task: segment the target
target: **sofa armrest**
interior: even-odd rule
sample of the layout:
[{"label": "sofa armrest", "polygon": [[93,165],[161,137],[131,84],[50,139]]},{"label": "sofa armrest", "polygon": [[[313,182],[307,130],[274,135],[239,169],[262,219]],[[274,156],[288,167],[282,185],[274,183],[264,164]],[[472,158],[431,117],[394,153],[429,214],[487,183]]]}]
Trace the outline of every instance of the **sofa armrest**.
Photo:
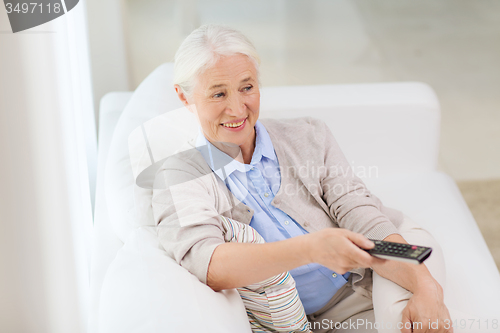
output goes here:
[{"label": "sofa armrest", "polygon": [[447,281],[445,289],[445,300],[449,307],[468,315],[486,319],[499,319],[500,309],[500,275],[493,258],[473,217],[457,186],[451,177],[441,172],[430,172],[426,173],[402,175],[365,180],[367,187],[387,206],[401,211],[432,234],[442,249],[446,265],[446,271]]},{"label": "sofa armrest", "polygon": [[94,222],[92,242],[92,256],[90,274],[90,301],[89,324],[89,332],[98,332],[98,323],[99,303],[102,285],[107,270],[110,264],[114,259],[118,250],[123,246],[123,242],[118,238],[112,229],[109,218],[104,187],[105,166],[110,145],[114,129],[122,112],[132,95],[132,92],[114,92],[106,94],[101,100],[99,119],[98,164],[97,169],[96,198],[94,216]]}]

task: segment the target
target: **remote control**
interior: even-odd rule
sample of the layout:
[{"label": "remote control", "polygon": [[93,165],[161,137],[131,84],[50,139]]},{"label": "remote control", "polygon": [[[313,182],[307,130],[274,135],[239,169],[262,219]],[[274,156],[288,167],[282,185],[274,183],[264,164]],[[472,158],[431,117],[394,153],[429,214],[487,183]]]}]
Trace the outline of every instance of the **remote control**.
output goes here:
[{"label": "remote control", "polygon": [[432,251],[432,248],[408,244],[399,243],[376,240],[370,240],[375,243],[375,247],[369,250],[364,250],[373,256],[384,259],[394,260],[412,263],[415,264],[420,264],[429,257]]}]

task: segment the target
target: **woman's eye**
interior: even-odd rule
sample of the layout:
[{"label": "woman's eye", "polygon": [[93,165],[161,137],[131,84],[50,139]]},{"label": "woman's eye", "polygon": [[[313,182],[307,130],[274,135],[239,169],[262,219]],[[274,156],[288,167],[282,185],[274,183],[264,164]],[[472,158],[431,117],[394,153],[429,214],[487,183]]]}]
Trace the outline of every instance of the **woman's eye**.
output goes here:
[{"label": "woman's eye", "polygon": [[245,91],[249,91],[254,87],[252,86],[246,86],[248,87],[244,87],[243,90]]},{"label": "woman's eye", "polygon": [[212,96],[215,98],[219,98],[224,96],[224,93],[220,92],[222,93],[218,93]]}]

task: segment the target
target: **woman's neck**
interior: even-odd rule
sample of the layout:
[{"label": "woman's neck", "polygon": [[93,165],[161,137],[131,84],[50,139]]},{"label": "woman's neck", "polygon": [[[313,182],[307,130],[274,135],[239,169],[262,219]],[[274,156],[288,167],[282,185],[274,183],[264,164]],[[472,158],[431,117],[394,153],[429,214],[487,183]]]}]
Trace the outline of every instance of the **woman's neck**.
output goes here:
[{"label": "woman's neck", "polygon": [[235,145],[229,145],[231,144],[217,142],[212,144],[222,151],[241,163],[250,164],[255,148],[255,144],[256,138],[255,129],[254,127],[254,132],[252,136],[248,141],[239,146]]},{"label": "woman's neck", "polygon": [[244,164],[250,164],[250,163],[252,159],[253,153],[255,149],[255,143],[252,143],[252,146],[247,148],[246,148],[242,145],[241,147],[240,145],[243,161]]}]

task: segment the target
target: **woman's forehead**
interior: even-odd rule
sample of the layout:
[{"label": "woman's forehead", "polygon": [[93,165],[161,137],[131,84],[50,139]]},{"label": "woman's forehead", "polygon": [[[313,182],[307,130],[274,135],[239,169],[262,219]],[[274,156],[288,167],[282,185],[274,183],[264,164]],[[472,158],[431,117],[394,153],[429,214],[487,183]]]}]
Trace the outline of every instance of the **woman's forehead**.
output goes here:
[{"label": "woman's forehead", "polygon": [[205,85],[207,90],[213,90],[221,88],[224,88],[236,83],[238,85],[249,83],[253,83],[256,79],[251,75],[245,75],[244,74],[243,79],[239,80],[235,78],[234,80],[230,79],[224,79],[218,80],[214,78],[208,82],[207,81],[208,85],[209,86]]},{"label": "woman's forehead", "polygon": [[206,70],[199,76],[198,81],[202,85],[207,89],[219,88],[223,86],[234,84],[239,84],[257,80],[257,72],[254,64],[246,55],[236,55],[221,57],[214,66],[211,67]]}]

